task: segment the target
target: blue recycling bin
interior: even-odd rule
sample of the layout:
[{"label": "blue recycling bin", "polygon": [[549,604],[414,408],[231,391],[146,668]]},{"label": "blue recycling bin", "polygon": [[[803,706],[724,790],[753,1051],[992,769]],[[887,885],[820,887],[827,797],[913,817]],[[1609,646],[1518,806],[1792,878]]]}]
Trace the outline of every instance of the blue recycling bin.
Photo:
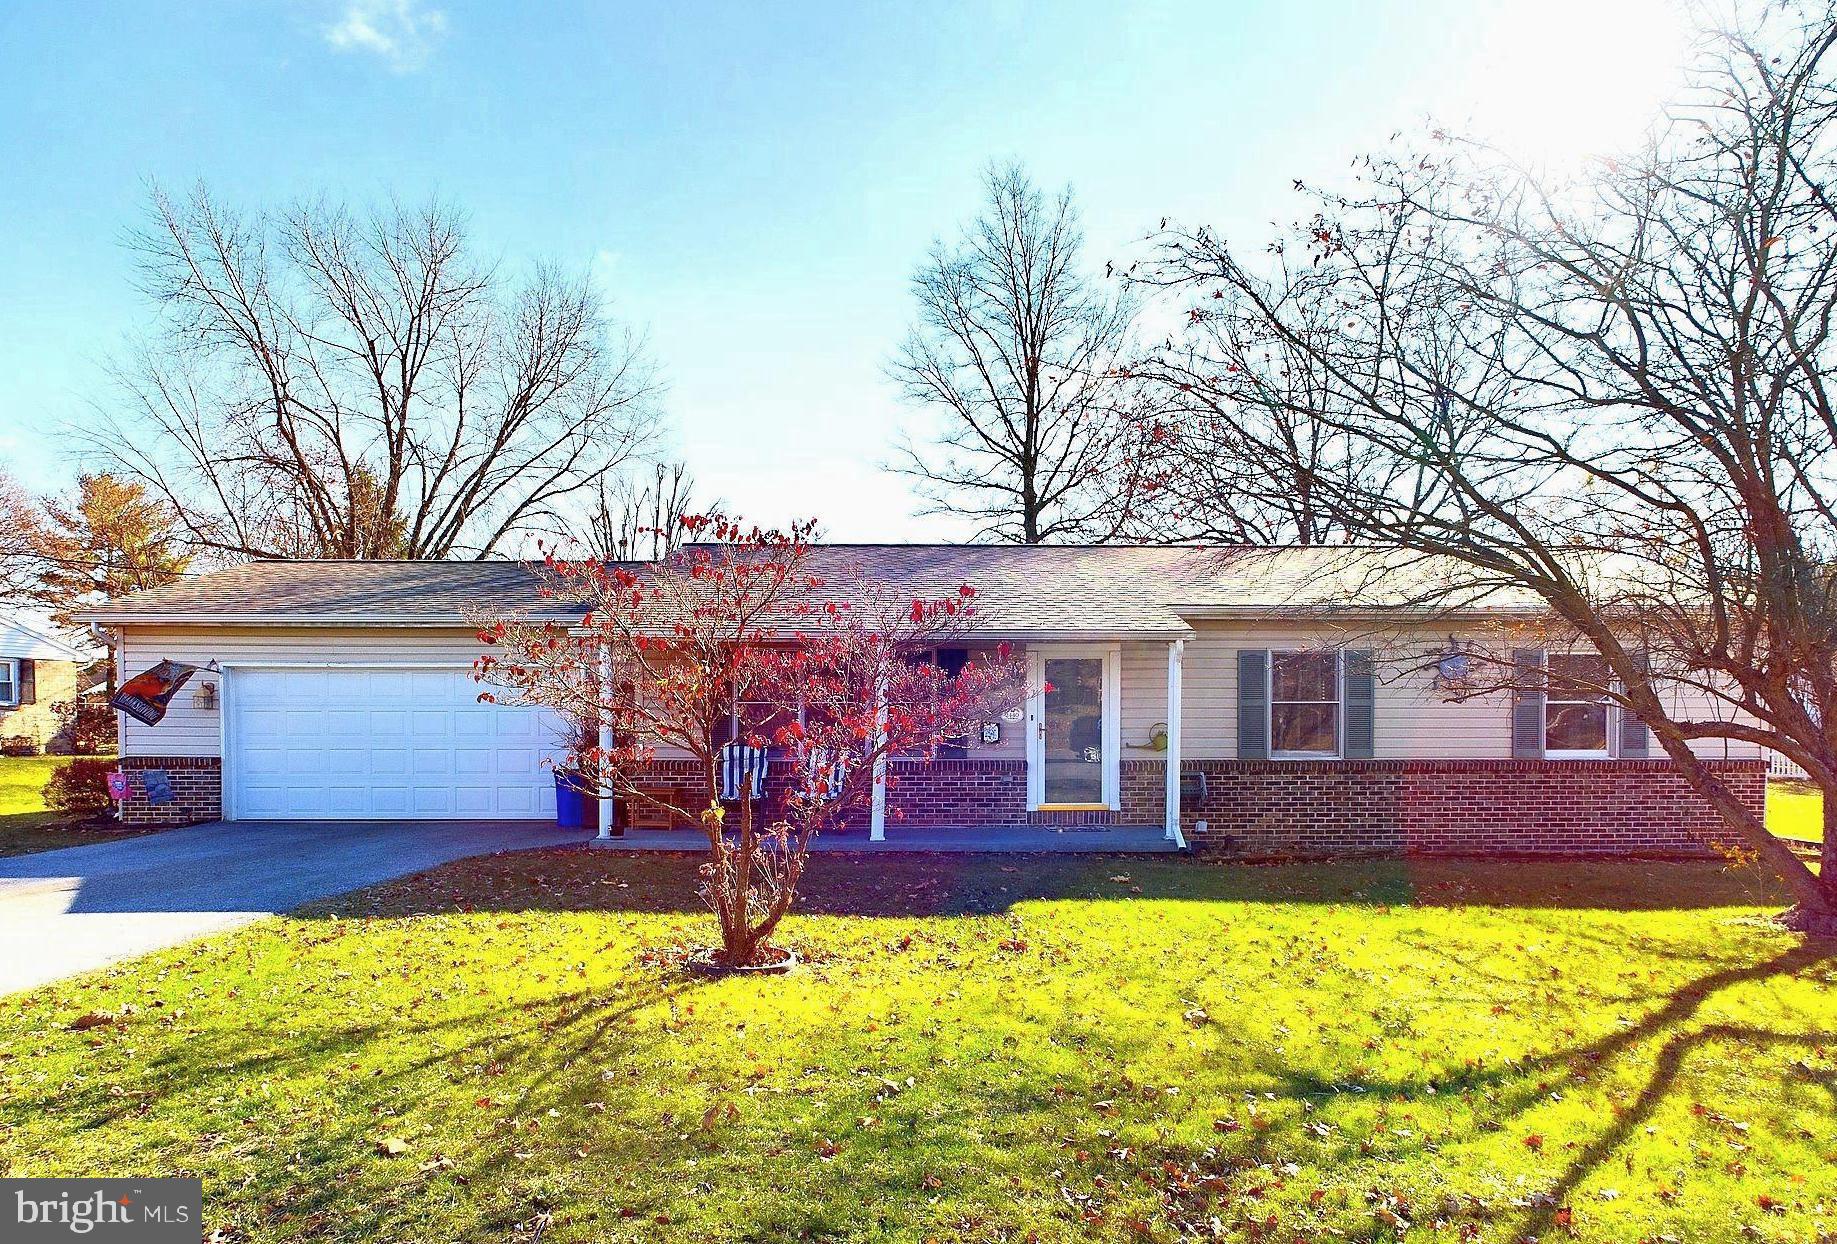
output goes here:
[{"label": "blue recycling bin", "polygon": [[577,774],[555,770],[557,821],[558,827],[579,829],[598,828],[598,799]]}]

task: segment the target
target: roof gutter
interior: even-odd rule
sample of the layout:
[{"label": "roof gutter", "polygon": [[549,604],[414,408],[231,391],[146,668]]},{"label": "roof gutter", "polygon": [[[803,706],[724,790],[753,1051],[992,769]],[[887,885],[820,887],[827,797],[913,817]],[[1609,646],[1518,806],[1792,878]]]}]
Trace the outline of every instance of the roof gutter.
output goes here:
[{"label": "roof gutter", "polygon": [[1480,620],[1495,619],[1517,620],[1547,617],[1551,610],[1541,606],[1518,606],[1441,608],[1432,606],[1353,606],[1284,604],[1280,605],[1174,605],[1170,607],[1184,618],[1203,621],[1245,620],[1330,621],[1334,619],[1432,621],[1448,619]]},{"label": "roof gutter", "polygon": [[[225,627],[232,626],[283,627],[470,628],[475,624],[461,615],[348,614],[330,615],[130,613],[88,612],[73,615],[75,621],[116,628],[124,625]],[[562,615],[529,615],[530,620],[570,623],[579,619],[577,614]]]},{"label": "roof gutter", "polygon": [[[459,615],[344,614],[325,615],[120,613],[93,611],[74,615],[93,629],[129,626],[293,628],[470,629],[475,623]],[[1192,628],[1159,626],[1139,629],[1095,629],[993,628],[965,631],[965,642],[1086,642],[1159,641],[1191,638]],[[561,615],[528,615],[528,621],[563,624],[576,634],[591,633],[578,625],[579,614]]]},{"label": "roof gutter", "polygon": [[[1134,641],[1141,642],[1168,641],[1193,638],[1194,633],[1189,627],[1176,629],[1163,628],[1121,631],[1113,630],[1053,630],[969,629],[955,634],[944,646],[980,646],[993,643],[1097,643]],[[570,635],[583,636],[595,633],[592,628],[570,627]],[[786,627],[783,632],[790,633],[798,628]]]}]

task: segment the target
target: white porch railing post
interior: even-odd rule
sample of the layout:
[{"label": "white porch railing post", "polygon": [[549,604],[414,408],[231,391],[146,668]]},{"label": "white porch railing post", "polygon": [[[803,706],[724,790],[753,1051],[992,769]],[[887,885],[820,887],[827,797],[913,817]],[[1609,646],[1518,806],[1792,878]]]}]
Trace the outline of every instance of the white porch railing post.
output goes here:
[{"label": "white porch railing post", "polygon": [[1184,640],[1177,639],[1168,643],[1167,692],[1167,741],[1165,779],[1165,836],[1172,841],[1181,841],[1181,784],[1183,664]]},{"label": "white porch railing post", "polygon": [[877,680],[875,691],[875,753],[872,768],[872,783],[870,813],[870,841],[885,841],[887,761],[885,752],[887,732],[887,690],[884,678]]},{"label": "white porch railing post", "polygon": [[601,643],[599,658],[599,680],[600,718],[598,744],[601,752],[597,785],[600,793],[598,804],[598,837],[605,840],[612,837],[615,807],[608,787],[611,775],[608,755],[613,747],[613,729],[610,708],[612,685],[612,659],[609,645]]}]

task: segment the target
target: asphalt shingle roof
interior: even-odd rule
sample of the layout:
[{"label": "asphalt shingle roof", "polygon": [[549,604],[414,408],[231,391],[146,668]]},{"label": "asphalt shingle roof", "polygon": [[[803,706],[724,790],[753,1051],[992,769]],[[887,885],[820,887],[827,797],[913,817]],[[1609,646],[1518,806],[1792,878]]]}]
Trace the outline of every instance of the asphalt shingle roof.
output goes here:
[{"label": "asphalt shingle roof", "polygon": [[[1177,633],[1186,629],[1183,613],[1286,612],[1338,608],[1394,609],[1416,604],[1431,574],[1383,550],[1310,547],[1023,546],[969,545],[837,545],[821,545],[811,553],[814,571],[838,583],[853,575],[879,580],[921,599],[949,595],[965,582],[976,589],[985,628],[1002,632]],[[538,596],[538,564],[515,561],[432,562],[302,561],[248,563],[124,597],[83,616],[99,622],[231,622],[455,624],[471,605],[565,617],[579,610]],[[1494,606],[1529,603],[1495,596]]]}]

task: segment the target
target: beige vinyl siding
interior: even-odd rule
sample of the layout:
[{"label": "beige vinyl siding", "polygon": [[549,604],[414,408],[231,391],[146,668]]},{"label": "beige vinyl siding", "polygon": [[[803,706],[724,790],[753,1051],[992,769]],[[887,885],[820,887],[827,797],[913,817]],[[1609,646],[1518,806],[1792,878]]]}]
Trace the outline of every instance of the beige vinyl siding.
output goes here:
[{"label": "beige vinyl siding", "polygon": [[[464,668],[485,650],[470,629],[175,628],[127,627],[117,651],[118,678],[130,677],[167,658],[202,666],[212,660],[231,667],[226,676],[199,673],[174,698],[162,723],[150,727],[118,715],[124,755],[191,756],[213,757],[221,755],[221,694],[217,709],[204,710],[193,707],[193,696],[203,681],[217,681],[223,694],[234,696],[234,665],[291,664],[444,664]],[[1022,758],[1025,754],[1024,723],[1003,721],[1001,742],[989,747],[973,741],[968,753],[973,758]],[[681,755],[676,749],[663,749],[662,756]]]},{"label": "beige vinyl siding", "polygon": [[[1010,722],[998,719],[1001,736],[996,744],[983,744],[978,735],[969,739],[966,754],[968,759],[996,760],[1022,760],[1026,754],[1026,724],[1024,720]],[[994,653],[989,650],[972,646],[971,660],[994,660]],[[1014,651],[1017,658],[1024,660],[1024,645],[1015,645]]]},{"label": "beige vinyl siding", "polygon": [[[1447,647],[1446,627],[1374,634],[1313,622],[1291,624],[1197,621],[1185,648],[1183,667],[1183,752],[1187,759],[1229,759],[1236,751],[1237,652],[1244,648],[1356,647],[1373,649],[1378,665],[1374,728],[1378,758],[1505,758],[1511,756],[1509,695],[1484,696],[1458,704],[1446,701],[1433,689],[1431,672],[1411,668]],[[126,627],[117,656],[120,677],[131,676],[166,658],[200,664],[213,660],[226,664],[469,664],[482,650],[470,629],[164,628]],[[1120,732],[1124,759],[1147,757],[1152,726],[1167,720],[1166,689],[1167,645],[1164,641],[1128,641],[1121,644]],[[215,756],[220,753],[220,709],[200,710],[191,703],[200,683],[216,676],[200,674],[176,696],[163,723],[152,728],[121,718],[124,755]],[[1003,721],[1000,745],[970,748],[971,757],[1021,757],[1025,751],[1024,724]],[[1705,756],[1751,757],[1760,754],[1752,745],[1709,740],[1696,749]],[[1707,697],[1672,688],[1674,702],[1708,716]],[[225,694],[234,695],[234,668],[223,678]]]},{"label": "beige vinyl siding", "polygon": [[1167,646],[1165,642],[1124,642],[1121,647],[1120,733],[1123,759],[1151,757],[1156,754],[1149,747],[1153,728],[1168,721],[1166,693]]},{"label": "beige vinyl siding", "polygon": [[[264,628],[168,628],[126,627],[117,650],[118,677],[130,677],[166,658],[201,665],[213,660],[230,667],[225,676],[200,672],[173,698],[165,718],[156,726],[146,726],[119,714],[124,755],[220,756],[223,695],[234,696],[235,665],[290,664],[395,665],[440,664],[463,668],[484,650],[471,630]],[[193,706],[194,695],[204,681],[220,682],[219,707],[207,711]]]},{"label": "beige vinyl siding", "polygon": [[[1510,756],[1509,696],[1485,696],[1463,703],[1448,703],[1433,688],[1433,674],[1411,668],[1447,646],[1446,632],[1404,632],[1383,636],[1321,624],[1222,623],[1196,622],[1195,637],[1187,642],[1183,663],[1183,754],[1192,759],[1235,758],[1237,742],[1237,653],[1243,649],[1363,648],[1375,652],[1378,677],[1374,707],[1375,755],[1380,759],[1421,758],[1493,758]],[[1162,704],[1158,720],[1165,720],[1165,645],[1159,645],[1161,662],[1155,681]]]},{"label": "beige vinyl siding", "polygon": [[[1747,719],[1745,714],[1735,714],[1728,705],[1718,703],[1713,695],[1701,689],[1672,684],[1666,699],[1670,711],[1677,719],[1733,721]],[[1711,738],[1694,741],[1691,749],[1699,756],[1710,759],[1750,759],[1765,756],[1765,750],[1750,742]],[[1651,753],[1656,757],[1662,757],[1664,753],[1654,741]]]},{"label": "beige vinyl siding", "polygon": [[[1187,642],[1183,665],[1184,756],[1194,759],[1232,758],[1236,755],[1237,654],[1240,649],[1361,648],[1374,651],[1378,676],[1374,708],[1375,754],[1378,759],[1507,758],[1511,756],[1510,694],[1496,693],[1458,702],[1446,700],[1435,687],[1428,660],[1448,648],[1447,628],[1422,627],[1381,633],[1316,623],[1292,624],[1195,622],[1195,637]],[[1165,645],[1157,644],[1159,666],[1138,657],[1144,689],[1133,700],[1138,717],[1149,722],[1165,720]],[[1706,694],[1672,685],[1668,694],[1676,711],[1707,719],[1715,712]],[[1752,758],[1761,752],[1750,744],[1707,740],[1695,747],[1699,754],[1719,758]],[[1125,744],[1134,741],[1128,713],[1132,701],[1127,653],[1125,659]],[[1487,639],[1457,634],[1462,641],[1497,647],[1497,632]],[[1161,708],[1148,709],[1156,696]],[[1663,756],[1655,744],[1651,755]]]}]

